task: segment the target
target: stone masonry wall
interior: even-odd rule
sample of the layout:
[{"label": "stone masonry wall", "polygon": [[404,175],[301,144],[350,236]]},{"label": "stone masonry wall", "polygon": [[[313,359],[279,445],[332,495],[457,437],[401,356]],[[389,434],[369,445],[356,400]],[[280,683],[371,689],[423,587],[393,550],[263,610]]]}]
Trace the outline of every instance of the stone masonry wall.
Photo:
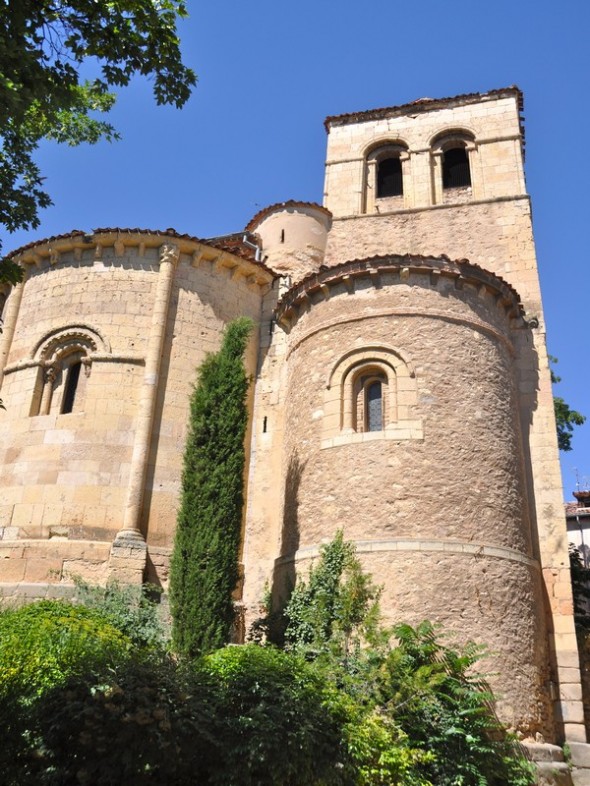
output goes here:
[{"label": "stone masonry wall", "polygon": [[[148,545],[147,578],[166,584],[177,511],[190,397],[198,368],[208,352],[219,349],[225,324],[239,316],[249,316],[255,324],[245,363],[250,374],[255,374],[258,326],[263,290],[272,275],[249,262],[180,237],[176,245],[163,245],[163,238],[144,233],[125,241],[107,234],[91,242],[76,236],[26,252],[27,280],[10,295],[5,311],[9,325],[2,336],[1,353],[4,359],[2,396],[7,409],[0,414],[1,461],[0,466],[0,591],[25,594],[36,584],[41,595],[52,582],[67,582],[75,575],[103,583],[115,568],[122,580],[141,580],[145,555],[144,536]],[[69,343],[82,347],[83,362],[72,412],[61,413],[62,391],[66,383],[65,371],[48,399],[47,369],[56,363],[54,346]],[[120,531],[129,531],[129,521],[140,546],[121,544],[114,555],[109,552]],[[138,437],[151,410],[150,397],[155,401],[145,448],[138,451]],[[166,278],[170,277],[170,296],[162,299]],[[162,314],[163,325],[154,324],[154,314]],[[136,524],[134,510],[141,512]]]},{"label": "stone masonry wall", "polygon": [[[430,286],[426,275],[411,275],[406,283],[382,276],[381,287],[357,286],[354,293],[334,287],[328,299],[313,303],[289,334],[288,377],[285,430],[285,508],[282,549],[277,572],[277,592],[292,579],[296,565],[308,565],[319,544],[332,538],[337,529],[357,543],[363,564],[384,587],[382,605],[386,619],[416,621],[426,618],[442,623],[464,641],[473,638],[486,643],[494,654],[483,668],[501,675],[494,682],[502,697],[500,710],[505,721],[528,733],[551,733],[546,694],[548,672],[539,563],[533,557],[520,436],[513,352],[507,320],[491,295],[478,295],[475,288],[456,289],[451,281]],[[326,380],[337,358],[349,349],[383,345],[396,347],[414,368],[419,400],[408,417],[423,422],[423,438],[379,438],[321,449]]]}]

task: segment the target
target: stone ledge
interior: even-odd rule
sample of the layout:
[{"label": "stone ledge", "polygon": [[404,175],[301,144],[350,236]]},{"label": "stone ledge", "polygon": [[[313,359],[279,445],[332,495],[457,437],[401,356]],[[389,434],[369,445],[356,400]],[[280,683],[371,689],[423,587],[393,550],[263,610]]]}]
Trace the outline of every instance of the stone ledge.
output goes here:
[{"label": "stone ledge", "polygon": [[590,770],[590,744],[582,742],[570,742],[569,746],[571,754],[571,760],[574,767],[583,768]]},{"label": "stone ledge", "polygon": [[75,592],[75,585],[71,584],[29,583],[21,582],[15,583],[0,583],[0,599],[4,600],[15,599],[25,599],[29,600],[38,599],[66,599],[72,597]]},{"label": "stone ledge", "polygon": [[546,743],[541,743],[523,742],[522,744],[530,757],[531,760],[535,762],[564,762],[564,756],[563,749],[557,745]]},{"label": "stone ledge", "polygon": [[[387,540],[365,541],[353,541],[358,554],[378,552],[412,551],[433,552],[442,552],[469,556],[507,559],[540,569],[539,563],[534,559],[513,549],[505,547],[443,539],[397,538]],[[320,547],[303,547],[293,554],[286,555],[276,560],[277,565],[285,564],[318,557],[320,553]]]},{"label": "stone ledge", "polygon": [[460,202],[433,204],[400,209],[384,212],[364,213],[339,216],[333,216],[333,222],[363,219],[372,219],[379,218],[390,215],[411,214],[429,211],[461,207],[473,207],[491,204],[518,201],[525,201],[530,203],[530,194],[516,194],[514,195],[493,197],[482,199],[471,200],[464,202]]}]

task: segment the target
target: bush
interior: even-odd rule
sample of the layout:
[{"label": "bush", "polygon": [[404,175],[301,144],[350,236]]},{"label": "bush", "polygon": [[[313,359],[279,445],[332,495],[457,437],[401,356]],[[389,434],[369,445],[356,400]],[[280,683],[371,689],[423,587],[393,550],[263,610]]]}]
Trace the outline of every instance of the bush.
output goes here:
[{"label": "bush", "polygon": [[181,668],[166,656],[159,653],[121,662],[99,679],[92,673],[76,675],[58,689],[51,690],[23,712],[28,734],[22,741],[17,756],[2,763],[4,773],[9,773],[8,786],[32,786],[40,783],[46,786],[118,786],[123,783],[132,786],[181,786],[207,782],[211,759],[219,755],[217,740],[212,732],[221,716],[215,702],[215,692],[198,676]]},{"label": "bush", "polygon": [[0,612],[0,695],[10,692],[18,692],[21,698],[38,696],[48,689],[64,683],[69,677],[82,671],[100,673],[129,652],[131,641],[118,630],[98,611],[60,601],[41,601],[15,609],[5,609]]},{"label": "bush", "polygon": [[224,753],[220,766],[212,773],[211,784],[242,784],[246,786],[259,786],[339,783],[343,781],[347,757],[342,731],[348,716],[346,700],[328,687],[318,673],[301,659],[273,648],[246,645],[222,649],[206,658],[201,666],[218,687],[224,718],[217,731]]},{"label": "bush", "polygon": [[227,648],[189,666],[157,652],[120,662],[98,679],[94,673],[78,674],[52,690],[48,690],[32,704],[20,707],[22,726],[28,730],[17,740],[5,739],[0,758],[6,786],[118,786],[122,783],[138,786],[192,786],[196,783],[211,786],[253,786],[354,785],[356,772],[346,746],[345,724],[353,718],[347,697],[325,687],[320,676],[300,659],[271,648],[248,647]]},{"label": "bush", "polygon": [[[38,750],[39,746],[32,715],[50,695],[62,696],[68,681],[80,677],[95,683],[112,668],[128,659],[132,642],[96,611],[60,601],[42,601],[16,609],[6,609],[0,612],[0,715],[3,720],[3,737],[0,749],[0,771],[3,775],[3,783],[18,786],[26,783],[32,762],[40,761]],[[45,781],[29,781],[40,784]]]},{"label": "bush", "polygon": [[113,625],[132,641],[136,647],[154,647],[165,646],[166,640],[165,629],[161,619],[160,608],[156,600],[161,593],[161,588],[146,583],[140,586],[130,585],[120,585],[117,581],[110,582],[104,587],[89,584],[80,579],[76,579],[76,600],[85,607],[95,609]]},{"label": "bush", "polygon": [[320,669],[325,681],[346,692],[357,707],[358,717],[354,727],[346,726],[349,751],[354,755],[359,783],[433,783],[440,786],[524,786],[533,782],[532,770],[516,743],[494,715],[494,694],[475,671],[484,649],[471,643],[459,650],[443,646],[433,625],[425,621],[415,629],[408,625],[399,625],[390,631],[379,626],[378,590],[362,569],[352,544],[345,542],[339,531],[332,542],[322,547],[319,559],[310,572],[307,582],[299,581],[284,612],[287,623],[285,635],[286,646],[303,655]]},{"label": "bush", "polygon": [[420,764],[419,770],[425,779],[440,786],[527,786],[534,782],[532,765],[526,760],[516,741],[495,716],[493,709],[493,695],[483,678],[473,670],[484,650],[472,643],[460,651],[447,647],[440,642],[431,623],[423,622],[415,629],[408,625],[399,625],[393,630],[399,645],[390,651],[377,676],[375,691],[378,702],[396,721],[414,746],[432,752],[432,757]]}]

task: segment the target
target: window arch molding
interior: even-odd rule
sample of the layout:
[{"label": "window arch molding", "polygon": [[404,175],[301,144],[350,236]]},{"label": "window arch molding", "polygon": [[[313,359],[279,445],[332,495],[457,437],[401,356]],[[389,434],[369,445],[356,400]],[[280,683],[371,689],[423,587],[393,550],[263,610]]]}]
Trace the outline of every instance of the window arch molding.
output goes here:
[{"label": "window arch molding", "polygon": [[63,414],[68,414],[75,410],[79,410],[86,381],[90,374],[93,356],[102,352],[110,353],[110,346],[99,331],[87,325],[76,324],[52,330],[42,336],[33,349],[32,357],[39,370],[31,407],[31,415],[46,415],[53,411]]},{"label": "window arch molding", "polygon": [[79,348],[88,353],[105,352],[110,353],[111,349],[108,342],[99,330],[86,324],[73,324],[54,329],[44,334],[36,343],[31,353],[31,358],[43,363],[51,362],[52,358],[62,353],[66,347]]},{"label": "window arch molding", "polygon": [[474,196],[475,164],[475,159],[477,148],[474,132],[466,128],[451,128],[436,132],[430,142],[432,165],[434,202],[438,204],[449,201],[463,201],[460,197],[467,198]]},{"label": "window arch molding", "polygon": [[364,198],[364,212],[374,212],[381,199],[392,199],[401,202],[401,206],[405,204],[404,193],[408,191],[407,182],[409,175],[409,164],[410,158],[408,146],[403,140],[389,138],[374,142],[364,151],[365,167]]},{"label": "window arch molding", "polygon": [[[422,423],[414,417],[417,401],[417,387],[414,369],[409,357],[403,352],[387,345],[379,344],[355,348],[343,353],[330,369],[325,379],[322,437],[322,448],[341,444],[374,439],[403,439],[422,438]],[[367,421],[367,386],[376,381],[381,382],[381,422],[378,429]]]}]

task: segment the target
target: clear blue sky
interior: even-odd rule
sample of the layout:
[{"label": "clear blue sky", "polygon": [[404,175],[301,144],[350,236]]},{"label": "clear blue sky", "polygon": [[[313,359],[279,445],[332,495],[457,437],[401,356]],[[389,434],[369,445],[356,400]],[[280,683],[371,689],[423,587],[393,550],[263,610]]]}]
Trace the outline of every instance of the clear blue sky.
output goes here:
[{"label": "clear blue sky", "polygon": [[[185,109],[156,108],[147,82],[138,81],[121,94],[111,118],[124,137],[122,142],[75,149],[45,144],[38,157],[55,206],[43,212],[40,229],[3,238],[5,251],[37,238],[76,229],[116,226],[175,229],[202,237],[240,230],[260,207],[290,198],[322,202],[325,134],[322,124],[325,115],[405,103],[420,97],[442,97],[517,84],[524,91],[527,144],[527,187],[533,199],[533,216],[551,353],[559,358],[558,372],[563,379],[556,392],[590,417],[588,360],[585,353],[589,326],[590,297],[586,294],[588,217],[589,145],[590,3],[586,0],[496,0],[397,2],[393,0],[301,0],[297,2],[216,0],[188,1],[191,18],[180,27],[186,61],[199,73],[199,85]],[[576,486],[575,468],[582,482],[590,483],[590,422],[575,431],[573,452],[561,456],[566,498]]]}]

